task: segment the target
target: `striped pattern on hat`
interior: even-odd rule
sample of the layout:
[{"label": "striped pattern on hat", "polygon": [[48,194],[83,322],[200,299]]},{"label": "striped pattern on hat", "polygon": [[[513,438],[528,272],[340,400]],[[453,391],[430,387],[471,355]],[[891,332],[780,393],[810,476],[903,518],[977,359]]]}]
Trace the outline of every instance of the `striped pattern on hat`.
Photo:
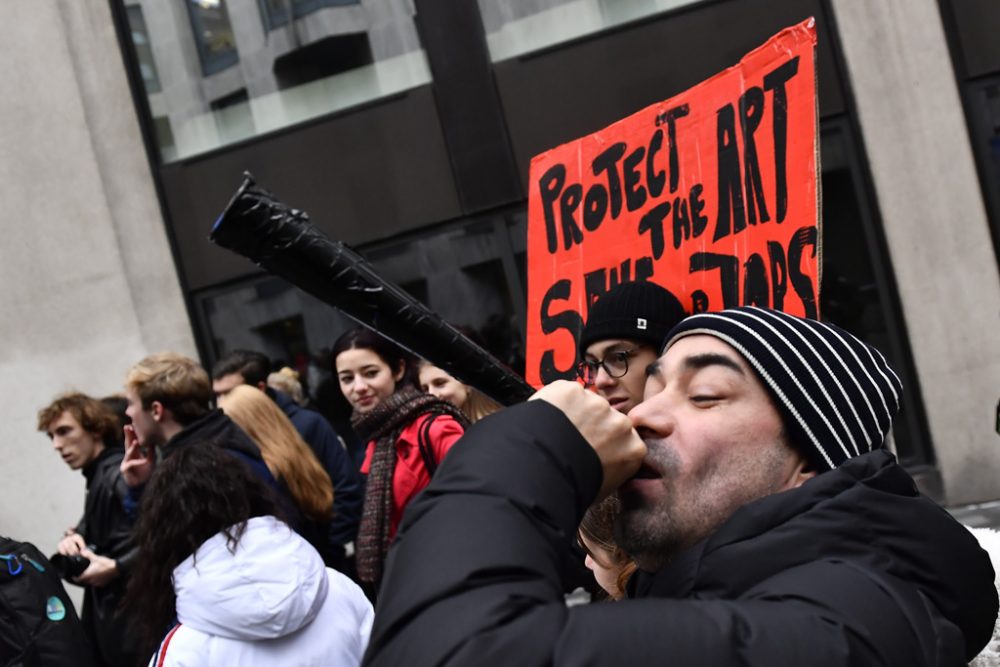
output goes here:
[{"label": "striped pattern on hat", "polygon": [[741,354],[756,372],[774,399],[793,444],[801,448],[820,469],[834,468],[850,458],[874,450],[882,445],[899,408],[902,383],[881,353],[849,333],[833,325],[756,307],[742,307],[718,312],[697,314],[687,318],[669,333],[664,351],[680,338],[696,334],[707,334],[722,340]]}]

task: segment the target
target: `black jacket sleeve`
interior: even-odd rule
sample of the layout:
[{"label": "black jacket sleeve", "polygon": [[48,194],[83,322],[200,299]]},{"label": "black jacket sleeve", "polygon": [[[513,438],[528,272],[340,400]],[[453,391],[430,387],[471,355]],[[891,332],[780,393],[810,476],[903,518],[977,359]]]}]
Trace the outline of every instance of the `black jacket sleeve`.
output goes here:
[{"label": "black jacket sleeve", "polygon": [[646,599],[566,608],[558,582],[578,521],[601,485],[601,468],[596,455],[566,418],[550,404],[534,400],[488,418],[472,427],[446,458],[428,488],[408,506],[388,561],[365,665],[660,665],[960,665],[962,656],[948,652],[961,641],[933,645],[933,638],[959,631],[938,625],[934,613],[902,611],[927,609],[929,603],[915,590],[842,562],[820,561],[780,573],[734,599]]},{"label": "black jacket sleeve", "polygon": [[428,665],[469,661],[485,642],[499,663],[481,654],[483,664],[545,664],[552,653],[552,641],[567,619],[560,577],[579,519],[598,491],[603,476],[597,456],[565,416],[547,402],[532,401],[490,416],[473,425],[451,450],[427,488],[408,505],[388,560],[366,663],[373,665]]},{"label": "black jacket sleeve", "polygon": [[322,416],[317,415],[315,432],[311,441],[321,464],[330,477],[334,488],[334,516],[330,525],[330,539],[333,544],[344,545],[356,538],[364,497],[364,488],[360,475],[354,468],[351,458],[332,427]]}]

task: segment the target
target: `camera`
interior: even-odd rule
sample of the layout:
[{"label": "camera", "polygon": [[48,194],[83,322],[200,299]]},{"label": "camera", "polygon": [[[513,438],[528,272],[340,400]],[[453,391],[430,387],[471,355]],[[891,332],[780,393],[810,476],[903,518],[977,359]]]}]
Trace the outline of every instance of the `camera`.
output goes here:
[{"label": "camera", "polygon": [[50,559],[51,564],[62,579],[71,582],[86,570],[90,563],[89,559],[81,555],[67,556],[60,554],[55,554]]}]

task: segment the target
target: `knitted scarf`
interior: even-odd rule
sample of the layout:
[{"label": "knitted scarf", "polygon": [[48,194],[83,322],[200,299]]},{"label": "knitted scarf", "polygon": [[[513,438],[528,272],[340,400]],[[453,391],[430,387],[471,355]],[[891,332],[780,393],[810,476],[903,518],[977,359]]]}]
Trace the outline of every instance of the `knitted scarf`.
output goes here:
[{"label": "knitted scarf", "polygon": [[[397,457],[396,443],[402,431],[422,414],[451,415],[465,428],[468,424],[467,418],[451,404],[410,387],[405,387],[398,390],[367,413],[352,415],[352,426],[362,442],[376,441],[371,460],[357,542],[357,572],[362,581],[378,584],[381,578],[383,564],[388,548],[393,503],[392,484]],[[432,443],[426,441],[425,445],[429,451]]]}]

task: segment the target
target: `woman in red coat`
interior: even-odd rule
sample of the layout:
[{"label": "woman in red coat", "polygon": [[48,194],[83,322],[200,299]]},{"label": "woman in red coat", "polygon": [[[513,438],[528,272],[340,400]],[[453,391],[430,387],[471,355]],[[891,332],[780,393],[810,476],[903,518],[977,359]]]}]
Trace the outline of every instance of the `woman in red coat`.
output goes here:
[{"label": "woman in red coat", "polygon": [[450,448],[463,434],[467,421],[462,413],[449,403],[418,391],[408,379],[408,360],[400,349],[379,335],[366,328],[356,328],[342,335],[335,343],[331,353],[342,393],[353,408],[352,424],[358,436],[368,445],[361,471],[368,475],[363,511],[356,545],[358,578],[377,589],[388,547],[395,535],[404,508],[429,482],[432,474]]}]

